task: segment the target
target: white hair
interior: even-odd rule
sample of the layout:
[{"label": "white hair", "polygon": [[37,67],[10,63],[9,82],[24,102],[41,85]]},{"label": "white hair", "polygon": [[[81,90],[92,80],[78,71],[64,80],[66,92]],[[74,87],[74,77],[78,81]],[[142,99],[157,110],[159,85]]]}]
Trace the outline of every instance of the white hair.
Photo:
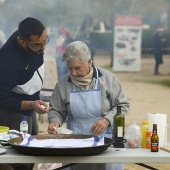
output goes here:
[{"label": "white hair", "polygon": [[63,55],[63,60],[68,61],[66,62],[75,61],[79,56],[81,60],[83,62],[81,63],[87,64],[89,60],[90,58],[91,60],[91,53],[88,47],[84,42],[80,41],[75,41],[71,43],[70,43],[67,48],[64,54]]}]

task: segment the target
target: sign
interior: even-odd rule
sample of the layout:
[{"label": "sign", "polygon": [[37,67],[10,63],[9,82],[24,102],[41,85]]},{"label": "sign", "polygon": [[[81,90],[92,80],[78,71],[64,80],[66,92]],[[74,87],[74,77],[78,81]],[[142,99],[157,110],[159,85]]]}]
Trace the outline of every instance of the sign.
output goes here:
[{"label": "sign", "polygon": [[141,67],[141,45],[142,19],[140,16],[132,16],[134,17],[128,16],[117,16],[115,17],[114,30],[114,41],[113,70],[116,71],[126,71],[130,72],[135,71],[140,71]]}]

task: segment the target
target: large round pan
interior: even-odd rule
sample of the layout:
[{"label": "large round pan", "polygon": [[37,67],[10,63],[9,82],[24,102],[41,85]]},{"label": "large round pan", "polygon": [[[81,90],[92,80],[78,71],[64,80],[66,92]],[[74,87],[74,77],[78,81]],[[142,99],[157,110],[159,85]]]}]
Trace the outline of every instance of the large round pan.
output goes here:
[{"label": "large round pan", "polygon": [[[112,139],[108,138],[104,138],[104,145],[98,146],[85,147],[77,148],[50,148],[34,147],[24,146],[18,145],[22,142],[22,138],[20,137],[12,139],[11,138],[8,142],[16,151],[24,154],[35,155],[44,155],[48,156],[53,155],[63,156],[80,155],[91,155],[98,154],[108,149],[108,148],[112,143]],[[67,134],[63,134],[53,135],[47,134],[45,135],[38,135],[32,136],[35,138],[39,140],[46,139],[83,139],[93,137],[90,135],[79,135],[71,134],[65,135]]]}]

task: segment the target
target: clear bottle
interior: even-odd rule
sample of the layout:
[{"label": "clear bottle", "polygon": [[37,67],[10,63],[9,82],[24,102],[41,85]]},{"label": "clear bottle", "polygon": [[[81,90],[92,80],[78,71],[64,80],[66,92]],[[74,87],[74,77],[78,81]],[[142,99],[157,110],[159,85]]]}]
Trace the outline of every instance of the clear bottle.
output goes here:
[{"label": "clear bottle", "polygon": [[157,124],[153,124],[153,130],[151,138],[151,152],[158,152],[159,150],[159,138],[157,132]]},{"label": "clear bottle", "polygon": [[22,133],[26,134],[28,133],[28,124],[26,116],[24,116],[23,115],[22,120],[20,124],[20,132],[24,132]]},{"label": "clear bottle", "polygon": [[125,125],[125,120],[124,116],[121,112],[121,106],[117,106],[117,112],[115,116],[114,117],[113,122],[114,126],[113,131],[113,146],[116,148],[124,148],[123,137],[124,139],[124,133],[125,127],[124,123]]},{"label": "clear bottle", "polygon": [[144,148],[146,148],[146,132],[149,128],[148,123],[148,121],[142,121],[142,125],[141,129],[142,135],[141,147]]},{"label": "clear bottle", "polygon": [[146,133],[146,148],[149,149],[151,148],[151,131],[147,130]]}]

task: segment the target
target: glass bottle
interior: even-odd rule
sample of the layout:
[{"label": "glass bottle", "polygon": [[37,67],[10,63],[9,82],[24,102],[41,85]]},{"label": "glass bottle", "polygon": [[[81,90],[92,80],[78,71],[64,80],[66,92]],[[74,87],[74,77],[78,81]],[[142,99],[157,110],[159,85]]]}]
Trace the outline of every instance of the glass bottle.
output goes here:
[{"label": "glass bottle", "polygon": [[151,138],[151,152],[158,152],[159,150],[159,138],[157,132],[157,124],[153,124],[153,130]]},{"label": "glass bottle", "polygon": [[20,124],[20,132],[24,132],[22,133],[26,134],[28,133],[28,124],[26,116],[24,116],[23,115],[22,120]]},{"label": "glass bottle", "polygon": [[141,146],[142,148],[146,148],[146,132],[149,128],[148,125],[148,121],[142,121],[142,128],[141,126],[142,137]]},{"label": "glass bottle", "polygon": [[121,106],[117,106],[117,112],[115,116],[114,117],[113,122],[114,126],[113,131],[113,146],[116,148],[124,148],[123,137],[124,139],[124,130],[125,130],[124,126],[125,122],[124,124],[125,121],[124,116],[121,112]]},{"label": "glass bottle", "polygon": [[146,148],[149,149],[151,148],[151,131],[147,130],[146,133]]}]

